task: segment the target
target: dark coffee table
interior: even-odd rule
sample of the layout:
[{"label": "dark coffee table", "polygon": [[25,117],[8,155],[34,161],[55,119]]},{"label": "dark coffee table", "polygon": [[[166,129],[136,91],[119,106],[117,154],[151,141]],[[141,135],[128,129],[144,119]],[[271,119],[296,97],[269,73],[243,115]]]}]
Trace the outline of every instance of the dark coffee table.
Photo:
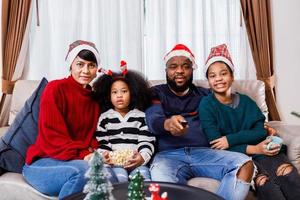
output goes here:
[{"label": "dark coffee table", "polygon": [[[145,182],[145,192],[147,197],[150,197],[150,193],[148,190],[148,188],[151,183],[158,183],[160,186],[160,193],[161,195],[164,191],[168,193],[168,199],[171,200],[220,200],[224,199],[220,197],[215,194],[205,190],[198,188],[190,186],[171,183],[161,182]],[[113,186],[113,190],[112,192],[116,200],[127,200],[128,183],[122,183],[118,184],[114,184]],[[64,198],[64,200],[83,200],[86,195],[87,194],[81,193],[77,193]]]}]

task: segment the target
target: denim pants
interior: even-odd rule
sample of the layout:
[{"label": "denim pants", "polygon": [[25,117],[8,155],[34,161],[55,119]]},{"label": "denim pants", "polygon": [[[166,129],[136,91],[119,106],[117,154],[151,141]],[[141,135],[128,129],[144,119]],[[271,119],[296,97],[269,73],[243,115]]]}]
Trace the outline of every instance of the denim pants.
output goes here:
[{"label": "denim pants", "polygon": [[[117,183],[128,182],[128,171],[122,167],[119,167],[106,165],[105,167],[107,171],[107,176],[108,180],[112,183]],[[148,167],[143,165],[136,168],[129,173],[129,176],[133,176],[134,175],[139,171],[144,178],[144,181],[151,181],[151,179],[150,172]]]},{"label": "denim pants", "polygon": [[29,165],[24,165],[23,170],[23,175],[27,182],[37,190],[44,194],[51,196],[58,196],[59,199],[62,199],[67,196],[74,193],[81,192],[83,188],[87,181],[84,175],[89,167],[88,162],[81,160],[62,161],[49,158],[42,158]]},{"label": "denim pants", "polygon": [[[269,179],[261,186],[256,186],[256,192],[258,199],[265,200],[269,199],[276,200],[286,200],[284,199],[293,200],[300,200],[300,176],[296,168],[291,163],[288,158],[283,152],[279,154],[274,156],[265,156],[262,158],[254,158],[254,161],[258,168],[258,177],[261,175],[266,175]],[[279,166],[283,164],[287,164],[287,163],[292,165],[292,171],[286,175],[280,176],[276,176],[276,172]]]},{"label": "denim pants", "polygon": [[175,183],[186,184],[188,180],[194,177],[207,177],[216,179],[221,182],[217,192],[217,194],[227,200],[238,200],[245,199],[249,191],[250,183],[237,179],[236,175],[240,167],[247,162],[251,160],[251,158],[243,154],[239,153],[221,150],[215,150],[205,147],[190,147],[186,148],[183,148],[172,150],[163,151],[156,154],[150,168],[151,176],[153,181],[171,182]]}]

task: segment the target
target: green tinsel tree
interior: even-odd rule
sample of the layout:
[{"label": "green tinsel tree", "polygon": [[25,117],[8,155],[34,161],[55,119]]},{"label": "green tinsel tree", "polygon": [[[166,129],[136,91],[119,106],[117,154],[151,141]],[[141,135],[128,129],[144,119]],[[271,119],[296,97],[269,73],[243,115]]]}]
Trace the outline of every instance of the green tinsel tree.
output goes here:
[{"label": "green tinsel tree", "polygon": [[146,199],[144,189],[144,179],[140,172],[138,171],[134,176],[130,178],[130,181],[128,187],[128,200],[144,200]]},{"label": "green tinsel tree", "polygon": [[93,156],[89,163],[90,164],[90,168],[85,175],[89,180],[85,186],[84,189],[84,193],[88,193],[87,194],[84,200],[114,200],[114,198],[112,195],[112,187],[111,183],[107,180],[104,169],[104,165],[102,157],[97,151],[95,151]]}]

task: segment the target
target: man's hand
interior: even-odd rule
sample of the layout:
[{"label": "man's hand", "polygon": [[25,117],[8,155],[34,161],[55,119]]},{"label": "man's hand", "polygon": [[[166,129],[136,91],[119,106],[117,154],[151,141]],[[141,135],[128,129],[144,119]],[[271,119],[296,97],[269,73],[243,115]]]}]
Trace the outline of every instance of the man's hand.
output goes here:
[{"label": "man's hand", "polygon": [[223,137],[216,139],[210,142],[212,150],[213,149],[224,150],[229,148],[228,140],[227,140],[226,136],[223,136]]},{"label": "man's hand", "polygon": [[189,126],[188,125],[184,126],[180,123],[182,122],[186,122],[186,120],[180,115],[175,115],[170,118],[165,120],[164,125],[165,130],[169,131],[172,135],[177,136],[182,136],[186,134]]},{"label": "man's hand", "polygon": [[134,154],[130,160],[128,160],[128,161],[124,166],[124,168],[128,170],[132,170],[140,166],[145,162],[143,158],[139,152],[135,151]]}]

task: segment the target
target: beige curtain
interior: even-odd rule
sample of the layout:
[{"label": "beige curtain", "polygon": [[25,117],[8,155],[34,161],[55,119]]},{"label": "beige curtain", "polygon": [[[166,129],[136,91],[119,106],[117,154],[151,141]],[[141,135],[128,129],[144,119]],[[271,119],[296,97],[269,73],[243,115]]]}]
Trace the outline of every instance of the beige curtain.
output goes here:
[{"label": "beige curtain", "polygon": [[257,75],[257,79],[264,81],[266,86],[266,101],[268,106],[269,112],[269,120],[280,120],[280,116],[278,110],[276,106],[275,91],[274,78],[273,53],[272,34],[271,21],[270,0],[241,0],[242,11],[245,22],[250,45],[254,62],[256,67]]},{"label": "beige curtain", "polygon": [[[24,38],[26,31],[27,24],[30,11],[31,0],[2,0],[2,58],[3,62],[2,71],[2,93],[0,105],[0,126],[6,125],[8,121],[10,102],[11,96],[15,81],[20,77],[22,73],[27,51],[26,50],[28,47],[28,42],[24,42]],[[28,41],[28,38],[25,39]]]}]

